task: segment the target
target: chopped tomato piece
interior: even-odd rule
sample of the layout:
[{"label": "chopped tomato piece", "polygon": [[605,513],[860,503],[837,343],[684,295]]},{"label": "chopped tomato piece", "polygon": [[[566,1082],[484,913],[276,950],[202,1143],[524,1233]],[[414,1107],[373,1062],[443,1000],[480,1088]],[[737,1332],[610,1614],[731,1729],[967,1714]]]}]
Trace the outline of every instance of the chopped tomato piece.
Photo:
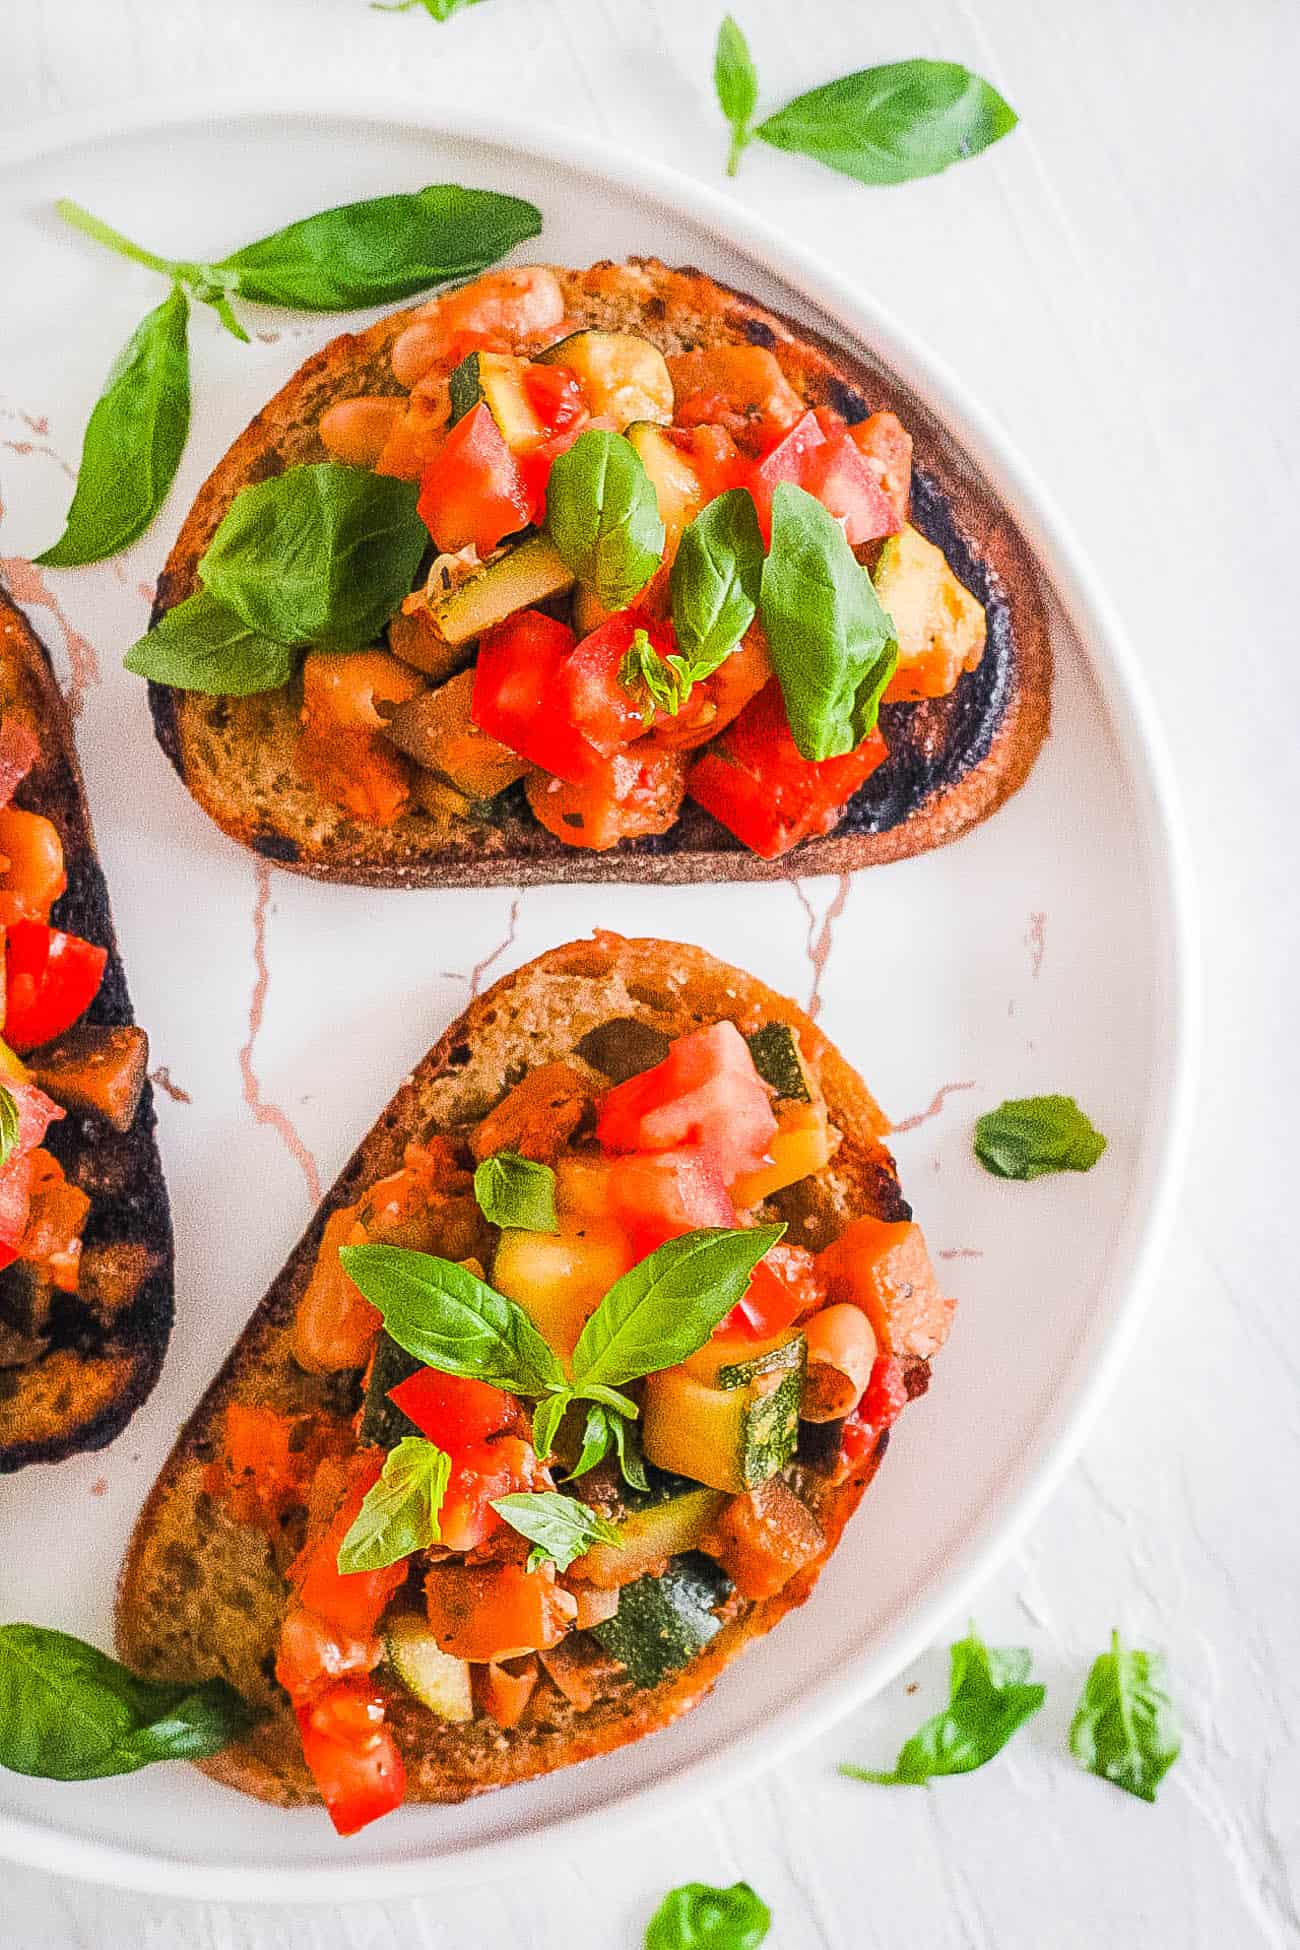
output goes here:
[{"label": "chopped tomato piece", "polygon": [[573,632],[565,625],[531,608],[517,613],[483,635],[476,666],[470,717],[479,728],[528,760],[569,783],[580,784],[600,763],[599,756],[563,714],[555,699],[557,673],[576,642]]},{"label": "chopped tomato piece", "polygon": [[35,1048],[63,1032],[81,1017],[99,990],[107,959],[107,950],[40,922],[23,920],[7,928],[5,936],[5,1038],[19,1052]]},{"label": "chopped tomato piece", "polygon": [[741,483],[748,466],[731,434],[721,425],[699,424],[689,428],[678,427],[671,430],[671,439],[688,454],[701,485],[706,503]]},{"label": "chopped tomato piece", "polygon": [[674,718],[660,711],[655,720],[656,745],[666,748],[684,750],[695,748],[718,735],[766,685],[773,675],[765,634],[756,623],[713,675],[693,686],[679,714]]},{"label": "chopped tomato piece", "polygon": [[647,740],[627,752],[619,752],[607,761],[596,755],[594,766],[581,783],[569,783],[537,773],[526,782],[526,793],[531,810],[545,828],[568,845],[605,851],[623,839],[668,831],[678,815],[685,790],[685,766],[679,754]]},{"label": "chopped tomato piece", "polygon": [[808,486],[814,456],[826,443],[826,437],[815,412],[809,410],[778,441],[750,471],[745,481],[754,500],[764,544],[770,546],[774,487],[783,481],[802,487]]},{"label": "chopped tomato piece", "polygon": [[452,1451],[452,1470],[438,1519],[441,1543],[458,1553],[475,1549],[502,1527],[503,1518],[490,1506],[495,1498],[550,1485],[550,1478],[536,1458],[529,1444],[518,1437],[500,1435],[473,1442],[459,1442]]},{"label": "chopped tomato piece", "polygon": [[676,648],[670,625],[657,622],[638,610],[624,610],[613,615],[577,644],[559,669],[555,690],[556,703],[589,744],[606,759],[649,731],[654,715],[644,715],[640,695],[619,683],[619,671],[639,629],[645,632],[655,650],[666,656]]},{"label": "chopped tomato piece", "polygon": [[867,1315],[883,1349],[890,1355],[928,1358],[942,1346],[950,1327],[956,1302],[942,1293],[920,1227],[911,1221],[887,1222],[868,1216],[851,1222],[837,1240],[818,1255],[818,1266],[831,1301],[845,1301],[860,1306]]},{"label": "chopped tomato piece", "polygon": [[421,479],[418,511],[440,551],[449,552],[473,545],[482,556],[492,552],[506,536],[527,526],[531,518],[528,498],[515,457],[511,453],[486,403],[481,401],[451,428],[440,450],[427,465]]},{"label": "chopped tomato piece", "polygon": [[372,1634],[394,1592],[406,1581],[407,1565],[403,1560],[382,1570],[343,1573],[338,1570],[337,1555],[368,1491],[379,1478],[385,1457],[378,1448],[359,1451],[348,1466],[346,1491],[336,1511],[318,1534],[309,1540],[288,1572],[302,1605],[347,1634],[360,1637]]},{"label": "chopped tomato piece", "polygon": [[383,1656],[383,1641],[373,1636],[351,1637],[299,1606],[292,1607],[282,1623],[275,1675],[297,1706],[341,1677],[371,1672]]},{"label": "chopped tomato piece", "polygon": [[389,1397],[426,1437],[451,1454],[504,1429],[514,1419],[515,1405],[512,1396],[484,1382],[447,1374],[426,1366],[389,1391]]},{"label": "chopped tomato piece", "polygon": [[293,1358],[310,1374],[364,1367],[382,1322],[382,1314],[367,1301],[345,1271],[339,1258],[340,1247],[367,1242],[366,1230],[358,1221],[358,1206],[337,1209],[326,1220],[313,1270],[296,1312],[293,1331]]},{"label": "chopped tomato piece", "polygon": [[487,1665],[483,1680],[483,1705],[488,1715],[499,1727],[508,1730],[519,1724],[535,1690],[539,1676],[537,1659],[531,1655],[517,1663],[520,1670],[512,1671],[502,1664],[493,1661]]},{"label": "chopped tomato piece", "polygon": [[777,1125],[768,1088],[759,1077],[746,1042],[732,1022],[726,1020],[674,1040],[664,1061],[608,1091],[600,1104],[596,1135],[606,1152],[657,1152],[700,1146],[713,1158],[726,1184],[763,1163]]},{"label": "chopped tomato piece", "polygon": [[13,1098],[18,1114],[18,1131],[10,1157],[29,1153],[42,1143],[50,1124],[65,1118],[65,1110],[36,1085],[0,1069],[0,1080]]},{"label": "chopped tomato piece", "polygon": [[92,1204],[85,1192],[67,1180],[60,1162],[40,1147],[30,1154],[29,1207],[27,1226],[19,1247],[19,1257],[60,1292],[75,1293],[78,1287],[81,1251],[81,1235]]},{"label": "chopped tomato piece", "polygon": [[452,1656],[476,1662],[503,1661],[556,1645],[569,1629],[577,1608],[572,1596],[556,1585],[553,1565],[546,1564],[529,1573],[522,1565],[507,1563],[481,1566],[435,1563],[427,1574],[425,1585],[429,1621],[443,1650]]},{"label": "chopped tomato piece", "polygon": [[877,482],[891,503],[900,529],[907,519],[909,504],[913,445],[912,438],[894,413],[886,410],[877,412],[849,429],[850,436]]},{"label": "chopped tomato piece", "polygon": [[765,1339],[783,1331],[801,1317],[821,1305],[825,1296],[814,1256],[805,1249],[779,1241],[755,1268],[747,1291],[716,1331],[719,1335],[746,1333],[756,1339]]},{"label": "chopped tomato piece", "polygon": [[392,1733],[384,1726],[384,1697],[367,1680],[345,1678],[328,1689],[314,1703],[300,1708],[297,1715],[304,1755],[337,1833],[349,1836],[401,1805],[405,1791],[405,1770]]},{"label": "chopped tomato piece", "polygon": [[843,424],[828,429],[825,409],[818,411],[826,438],[823,445],[810,454],[802,484],[832,515],[841,521],[848,541],[853,548],[897,532],[902,525],[893,503]]},{"label": "chopped tomato piece", "polygon": [[785,377],[775,354],[762,346],[721,343],[676,355],[667,360],[676,398],[674,417],[679,426],[710,424],[721,425],[752,452],[755,442],[767,442],[793,425],[803,413],[803,402]]},{"label": "chopped tomato piece", "polygon": [[0,1170],[0,1269],[16,1261],[27,1222],[30,1203],[31,1160],[29,1155],[12,1155]]},{"label": "chopped tomato piece", "polygon": [[482,1160],[502,1150],[514,1151],[535,1162],[554,1164],[560,1148],[581,1122],[592,1100],[593,1089],[586,1078],[570,1064],[556,1061],[529,1071],[481,1121],[472,1139],[475,1158]]},{"label": "chopped tomato piece", "polygon": [[589,417],[579,381],[571,370],[561,365],[529,362],[523,367],[522,384],[529,404],[549,437],[578,426]]},{"label": "chopped tomato piece", "polygon": [[52,905],[66,889],[63,846],[57,829],[48,818],[10,805],[0,809],[0,926],[24,919],[47,922]]},{"label": "chopped tomato piece", "polygon": [[892,1426],[909,1400],[905,1377],[905,1363],[897,1357],[881,1356],[874,1362],[859,1411],[860,1416],[878,1431]]},{"label": "chopped tomato piece", "polygon": [[608,1180],[611,1215],[623,1227],[638,1261],[670,1238],[707,1226],[734,1227],[737,1219],[722,1174],[710,1153],[697,1147],[651,1154],[620,1157],[613,1163]]},{"label": "chopped tomato piece", "polygon": [[826,1549],[826,1537],[810,1509],[779,1474],[746,1493],[728,1498],[705,1541],[711,1554],[717,1557],[743,1597],[756,1601],[772,1596]]}]

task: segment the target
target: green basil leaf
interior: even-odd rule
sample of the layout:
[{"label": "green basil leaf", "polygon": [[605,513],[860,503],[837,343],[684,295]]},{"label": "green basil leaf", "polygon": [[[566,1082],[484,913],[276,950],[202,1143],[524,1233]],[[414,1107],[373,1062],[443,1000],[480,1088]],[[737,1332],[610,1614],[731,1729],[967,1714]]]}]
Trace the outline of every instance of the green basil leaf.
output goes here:
[{"label": "green basil leaf", "polygon": [[665,545],[665,532],[653,486],[638,453],[627,439],[606,429],[588,429],[553,464],[547,487],[546,528],[565,564],[608,610],[624,609],[644,587],[661,563]]},{"label": "green basil leaf", "polygon": [[198,271],[235,275],[234,292],[246,299],[314,311],[337,311],[400,300],[449,279],[473,276],[540,231],[542,219],[536,206],[513,196],[451,184],[431,184],[414,193],[386,195],[332,208],[290,224]]},{"label": "green basil leaf", "polygon": [[1046,1095],[1008,1101],[977,1119],[973,1141],[975,1156],[995,1176],[1024,1181],[1065,1170],[1088,1171],[1107,1149],[1107,1142],[1071,1096]]},{"label": "green basil leaf", "polygon": [[620,1418],[612,1417],[602,1403],[593,1402],[588,1405],[579,1456],[565,1479],[571,1481],[583,1475],[603,1459],[608,1452],[611,1441],[611,1423],[622,1426]]},{"label": "green basil leaf", "polygon": [[613,1524],[576,1499],[554,1491],[513,1493],[492,1501],[492,1506],[514,1530],[536,1546],[527,1561],[530,1571],[549,1559],[562,1571],[598,1541],[621,1547],[620,1534]]},{"label": "green basil leaf", "polygon": [[786,1230],[782,1223],[734,1230],[709,1227],[669,1241],[616,1281],[585,1324],[572,1357],[576,1393],[592,1393],[597,1386],[614,1387],[680,1362],[704,1344],[726,1313],[745,1293],[755,1265]]},{"label": "green basil leaf", "polygon": [[290,468],[283,474],[243,489],[234,499],[198,565],[205,587],[251,628],[279,642],[343,651],[375,642],[411,588],[429,537],[416,511],[415,485],[329,461]]},{"label": "green basil leaf", "polygon": [[559,1361],[521,1308],[463,1267],[433,1255],[385,1245],[360,1245],[340,1248],[340,1263],[362,1293],[381,1313],[390,1337],[421,1362],[447,1373],[478,1379],[525,1397],[538,1397],[566,1388],[567,1379]]},{"label": "green basil leaf", "polygon": [[633,1488],[646,1493],[650,1487],[645,1472],[642,1444],[636,1422],[619,1415],[607,1415],[608,1425],[622,1479]]},{"label": "green basil leaf", "polygon": [[800,95],[760,124],[754,133],[773,146],[807,155],[868,185],[894,184],[936,173],[987,148],[1015,127],[1018,117],[994,87],[958,63],[913,59],[860,70]]},{"label": "green basil leaf", "polygon": [[60,1631],[16,1622],[0,1627],[0,1765],[27,1776],[68,1781],[95,1779],[132,1772],[154,1761],[201,1757],[219,1752],[246,1731],[251,1720],[243,1701],[223,1680],[212,1680],[198,1685],[162,1684],[142,1678],[96,1648]]},{"label": "green basil leaf", "polygon": [[477,4],[479,0],[371,0],[372,10],[402,13],[421,6],[435,21],[444,22],[469,5]]},{"label": "green basil leaf", "polygon": [[210,592],[201,589],[164,615],[159,625],[141,637],[124,658],[124,667],[130,672],[176,688],[216,695],[242,696],[276,689],[288,682],[298,661],[298,652],[250,628]]},{"label": "green basil leaf", "polygon": [[450,1477],[450,1456],[423,1436],[405,1436],[389,1452],[378,1481],[369,1490],[337,1553],[337,1569],[346,1574],[384,1569],[440,1540],[439,1514]]},{"label": "green basil leaf", "polygon": [[923,1785],[933,1777],[976,1771],[997,1755],[1016,1732],[1044,1703],[1045,1687],[1028,1681],[1032,1658],[1024,1648],[991,1648],[982,1643],[972,1624],[968,1637],[950,1648],[950,1697],[948,1707],[931,1718],[905,1743],[891,1772],[878,1772],[843,1763],[838,1771],[848,1777],[883,1785]]},{"label": "green basil leaf", "polygon": [[746,1882],[738,1882],[726,1888],[694,1883],[676,1888],[666,1896],[652,1918],[645,1935],[645,1950],[756,1950],[768,1937],[772,1919],[770,1909]]},{"label": "green basil leaf", "polygon": [[19,1137],[20,1117],[17,1103],[11,1091],[0,1083],[0,1167],[7,1163],[14,1150]]},{"label": "green basil leaf", "polygon": [[544,1462],[552,1455],[560,1425],[573,1399],[572,1392],[565,1386],[539,1400],[533,1416],[532,1431],[532,1446],[537,1457]]},{"label": "green basil leaf", "polygon": [[492,1155],[479,1164],[474,1175],[475,1196],[485,1219],[497,1226],[552,1233],[560,1230],[555,1207],[555,1173],[549,1166],[526,1159],[515,1153],[504,1151]]},{"label": "green basil leaf", "polygon": [[636,628],[631,644],[621,660],[617,675],[617,682],[640,707],[644,723],[651,724],[657,707],[675,716],[680,710],[684,697],[679,670],[673,668],[682,662],[675,654],[666,658],[653,646],[645,629]]},{"label": "green basil leaf", "polygon": [[171,488],[189,427],[188,301],[183,291],[175,286],[165,300],[142,321],[114,364],[87,425],[74,494],[63,536],[35,559],[45,566],[68,567],[100,561],[131,545],[150,526]]},{"label": "green basil leaf", "polygon": [[784,481],[774,491],[771,549],[762,571],[761,610],[773,665],[779,678],[795,743],[804,758],[819,761],[854,751],[876,726],[881,696],[897,663],[898,649],[891,620],[880,604],[867,572],[857,562],[838,522],[810,493]]},{"label": "green basil leaf", "polygon": [[1162,1653],[1123,1648],[1118,1632],[1112,1632],[1111,1650],[1099,1656],[1090,1670],[1069,1734],[1070,1748],[1083,1767],[1147,1802],[1155,1802],[1159,1784],[1182,1750],[1179,1721],[1167,1689],[1166,1665]]},{"label": "green basil leaf", "polygon": [[714,64],[714,86],[719,105],[732,130],[732,139],[727,166],[728,175],[735,176],[741,154],[752,137],[751,123],[758,97],[758,77],[744,34],[732,16],[725,15],[717,36]]},{"label": "green basil leaf", "polygon": [[689,669],[692,683],[706,677],[718,669],[739,643],[752,622],[760,599],[764,562],[763,544],[753,499],[744,489],[731,489],[711,501],[684,529],[670,573],[672,616],[679,654]]}]

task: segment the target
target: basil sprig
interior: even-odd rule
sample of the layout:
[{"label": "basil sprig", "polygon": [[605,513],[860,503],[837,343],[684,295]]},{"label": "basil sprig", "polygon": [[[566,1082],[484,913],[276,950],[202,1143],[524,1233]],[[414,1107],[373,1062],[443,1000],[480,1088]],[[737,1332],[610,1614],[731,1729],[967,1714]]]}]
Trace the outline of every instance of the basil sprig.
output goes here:
[{"label": "basil sprig", "polygon": [[622,1548],[618,1528],[575,1498],[553,1491],[513,1493],[494,1500],[491,1506],[514,1529],[534,1545],[527,1561],[527,1570],[535,1570],[544,1562],[553,1561],[561,1572],[597,1542]]},{"label": "basil sprig", "polygon": [[1181,1730],[1168,1690],[1165,1660],[1159,1652],[1123,1648],[1118,1631],[1112,1633],[1111,1650],[1099,1656],[1091,1668],[1069,1732],[1070,1749],[1083,1767],[1147,1802],[1155,1802],[1159,1784],[1181,1752]]},{"label": "basil sprig", "polygon": [[446,1373],[481,1380],[528,1399],[541,1398],[568,1386],[563,1367],[522,1308],[462,1266],[438,1256],[388,1245],[368,1244],[340,1248],[340,1260],[347,1274],[382,1315],[388,1335],[419,1361]]},{"label": "basil sprig", "polygon": [[772,662],[780,682],[794,741],[804,758],[819,761],[855,750],[877,725],[880,700],[899,658],[893,623],[879,602],[867,572],[857,562],[840,525],[811,493],[784,481],[773,492],[771,549],[761,571],[761,611]]},{"label": "basil sprig", "polygon": [[738,645],[753,620],[759,601],[764,561],[763,543],[752,496],[744,489],[731,489],[716,497],[684,528],[670,572],[670,593],[676,649],[665,656],[651,642],[646,631],[638,629],[619,667],[618,682],[633,698],[640,698],[648,722],[656,707],[677,716],[696,684],[714,674]]},{"label": "basil sprig", "polygon": [[499,1227],[554,1233],[559,1229],[555,1206],[555,1173],[549,1166],[522,1157],[515,1153],[502,1150],[481,1161],[474,1174],[475,1197],[485,1218]]},{"label": "basil sprig", "polygon": [[478,4],[478,0],[371,0],[371,10],[403,13],[421,6],[436,22],[445,22],[456,13],[473,4]]},{"label": "basil sprig", "polygon": [[976,1121],[973,1144],[976,1157],[993,1176],[1024,1181],[1065,1170],[1082,1171],[1091,1170],[1107,1147],[1107,1141],[1072,1097],[1057,1094],[1005,1101],[995,1110],[984,1114]]},{"label": "basil sprig", "polygon": [[16,1100],[9,1088],[0,1083],[0,1169],[8,1162],[18,1141],[20,1125],[20,1115]]},{"label": "basil sprig", "polygon": [[158,1760],[200,1758],[220,1751],[246,1731],[251,1719],[241,1698],[221,1679],[194,1685],[158,1683],[141,1677],[93,1646],[60,1631],[23,1623],[0,1626],[0,1766],[28,1776],[66,1781],[88,1780],[129,1773]]},{"label": "basil sprig", "polygon": [[374,1571],[390,1566],[440,1540],[438,1519],[450,1476],[450,1457],[438,1446],[422,1436],[406,1436],[388,1453],[380,1478],[367,1493],[357,1515],[341,1543],[336,1564],[341,1574]]},{"label": "basil sprig", "polygon": [[983,1643],[972,1624],[968,1637],[950,1647],[950,1696],[948,1706],[930,1719],[903,1745],[893,1769],[885,1773],[845,1763],[838,1770],[850,1778],[882,1785],[925,1785],[932,1777],[971,1772],[981,1767],[996,1756],[1016,1732],[1044,1703],[1045,1687],[1028,1681],[1032,1657],[1026,1648],[992,1648]]},{"label": "basil sprig", "polygon": [[758,83],[744,35],[729,15],[719,31],[713,76],[719,104],[733,132],[727,172],[734,176],[741,151],[755,138],[781,149],[801,153],[870,186],[895,184],[934,174],[983,151],[1017,126],[1017,115],[992,84],[960,64],[917,58],[862,69],[803,93],[754,127]]},{"label": "basil sprig", "polygon": [[197,565],[201,588],[135,644],[124,661],[128,671],[184,689],[234,695],[276,688],[290,677],[299,651],[312,646],[340,652],[373,642],[410,589],[427,542],[413,485],[330,461],[291,468],[279,476],[240,490]]},{"label": "basil sprig", "polygon": [[607,611],[625,608],[643,589],[662,561],[666,537],[654,487],[637,451],[624,436],[604,429],[587,429],[553,464],[547,486],[546,528],[558,552],[575,577],[590,589]]},{"label": "basil sprig", "polygon": [[689,1882],[666,1895],[647,1927],[644,1950],[755,1950],[767,1940],[772,1921],[770,1909],[747,1882],[738,1882],[727,1888]]}]

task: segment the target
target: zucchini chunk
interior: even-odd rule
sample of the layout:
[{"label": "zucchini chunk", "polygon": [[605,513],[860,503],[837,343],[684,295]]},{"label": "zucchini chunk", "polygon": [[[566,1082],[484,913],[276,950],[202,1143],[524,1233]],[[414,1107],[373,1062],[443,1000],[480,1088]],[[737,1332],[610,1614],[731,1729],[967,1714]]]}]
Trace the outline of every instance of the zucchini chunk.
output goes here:
[{"label": "zucchini chunk", "polygon": [[519,609],[533,606],[571,588],[575,579],[547,537],[539,533],[530,536],[448,591],[440,592],[431,583],[427,591],[430,618],[437,631],[449,644],[458,645],[472,640]]},{"label": "zucchini chunk", "polygon": [[655,489],[660,515],[666,531],[666,554],[674,555],[682,532],[704,505],[704,491],[699,477],[686,455],[677,448],[665,428],[655,422],[642,420],[628,426],[627,437],[639,455]]},{"label": "zucchini chunk", "polygon": [[457,422],[481,402],[486,403],[508,447],[515,453],[527,452],[545,440],[547,431],[533,410],[522,382],[526,361],[511,355],[479,351],[471,352],[451,373],[449,383],[452,423]]},{"label": "zucchini chunk", "polygon": [[790,1101],[777,1106],[778,1128],[768,1147],[771,1163],[738,1178],[732,1186],[733,1203],[740,1209],[752,1207],[782,1189],[824,1169],[832,1155],[838,1135],[833,1138],[824,1104]]},{"label": "zucchini chunk", "polygon": [[760,1359],[760,1372],[740,1379],[746,1364],[726,1370],[738,1378],[733,1386],[711,1385],[682,1365],[647,1376],[644,1389],[641,1430],[645,1456],[658,1467],[685,1475],[713,1488],[734,1493],[752,1488],[780,1470],[795,1453],[805,1351],[803,1335],[797,1335],[782,1349]]},{"label": "zucchini chunk", "polygon": [[627,1250],[621,1229],[596,1219],[565,1233],[548,1233],[519,1229],[502,1230],[491,1271],[495,1288],[522,1308],[544,1338],[567,1361],[587,1319],[612,1284],[627,1270]]},{"label": "zucchini chunk", "polygon": [[619,1544],[595,1544],[573,1565],[574,1576],[605,1590],[630,1584],[677,1555],[695,1548],[726,1502],[723,1493],[673,1476],[657,1482],[648,1495],[640,1495],[616,1524]]},{"label": "zucchini chunk", "polygon": [[872,580],[880,601],[892,619],[899,646],[899,663],[886,693],[887,700],[910,699],[946,695],[953,689],[963,671],[976,668],[982,655],[986,633],[986,617],[981,603],[958,581],[941,550],[908,524],[885,542]]},{"label": "zucchini chunk", "polygon": [[440,1647],[429,1623],[415,1614],[403,1614],[390,1621],[385,1638],[386,1659],[407,1689],[438,1717],[452,1723],[465,1723],[473,1718],[473,1704],[469,1663],[450,1655]]},{"label": "zucchini chunk", "polygon": [[415,1423],[388,1397],[388,1392],[422,1368],[424,1364],[411,1355],[381,1329],[376,1343],[358,1429],[358,1441],[360,1445],[374,1444],[387,1449],[393,1449],[403,1437],[422,1433]]},{"label": "zucchini chunk", "polygon": [[479,728],[471,718],[474,673],[465,669],[435,689],[424,692],[396,709],[386,727],[387,735],[395,745],[422,766],[441,775],[470,801],[487,801],[528,772],[528,762]]},{"label": "zucchini chunk", "polygon": [[587,330],[573,334],[538,354],[538,363],[561,365],[576,374],[592,416],[611,416],[621,431],[636,421],[671,422],[674,404],[674,389],[665,359],[654,345],[638,335]]},{"label": "zucchini chunk", "polygon": [[733,1589],[731,1581],[716,1563],[696,1551],[674,1558],[661,1576],[646,1576],[623,1588],[617,1613],[590,1629],[605,1651],[624,1665],[635,1686],[649,1689],[690,1661],[722,1628],[712,1608],[725,1602]]},{"label": "zucchini chunk", "polygon": [[795,1030],[785,1023],[770,1022],[749,1036],[747,1041],[753,1063],[760,1077],[774,1089],[779,1100],[813,1102],[813,1095]]}]

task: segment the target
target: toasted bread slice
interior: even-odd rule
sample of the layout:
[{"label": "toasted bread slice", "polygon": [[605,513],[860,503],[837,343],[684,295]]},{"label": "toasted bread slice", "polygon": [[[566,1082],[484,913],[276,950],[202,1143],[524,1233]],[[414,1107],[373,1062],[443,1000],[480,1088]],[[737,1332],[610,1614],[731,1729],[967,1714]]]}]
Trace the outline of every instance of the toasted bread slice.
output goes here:
[{"label": "toasted bread slice", "polygon": [[[156,1143],[152,1093],[147,1083],[130,1129],[122,1134],[97,1117],[72,1113],[52,1126],[44,1143],[90,1199],[78,1294],[56,1307],[51,1344],[41,1356],[26,1366],[0,1369],[0,1473],[102,1447],[116,1436],[152,1389],[161,1368],[173,1317],[173,1251],[169,1205]],[[53,909],[53,923],[107,948],[109,957],[100,990],[84,1021],[117,1026],[134,1021],[65,705],[43,648],[22,614],[0,588],[0,689],[28,708],[41,732],[41,757],[15,793],[15,804],[52,819],[62,838],[69,887]]]},{"label": "toasted bread slice", "polygon": [[[476,1124],[526,1071],[559,1058],[582,1066],[575,1047],[591,1029],[614,1018],[635,1018],[673,1037],[726,1017],[749,1031],[770,1020],[790,1023],[843,1139],[830,1167],[769,1200],[767,1215],[787,1220],[791,1238],[813,1249],[827,1243],[853,1218],[869,1213],[890,1221],[911,1216],[882,1136],[888,1124],[861,1080],[803,1011],[753,978],[693,947],[602,934],[555,949],[501,980],[469,1006],[402,1086],[346,1167],[182,1433],[139,1519],[123,1571],[117,1607],[118,1650],[131,1666],[159,1677],[224,1674],[262,1715],[247,1740],[203,1765],[216,1779],[282,1806],[317,1800],[287,1698],[273,1680],[275,1648],[288,1593],[263,1533],[228,1521],[204,1490],[205,1464],[213,1456],[224,1410],[232,1398],[292,1410],[353,1407],[339,1392],[348,1377],[308,1377],[292,1360],[290,1329],[330,1214],[398,1165],[409,1140]],[[858,1464],[835,1469],[824,1454],[804,1453],[793,1468],[795,1485],[823,1527],[827,1549],[775,1597],[751,1604],[733,1596],[721,1631],[688,1666],[650,1690],[622,1689],[581,1712],[547,1687],[524,1724],[507,1733],[484,1719],[454,1726],[439,1721],[399,1686],[392,1685],[388,1715],[402,1749],[411,1801],[455,1800],[525,1779],[618,1747],[674,1721],[705,1695],[728,1662],[807,1595],[874,1473],[887,1437]],[[918,1360],[909,1368],[909,1394],[923,1391],[929,1367]],[[835,1424],[829,1451],[839,1463],[839,1429]]]},{"label": "toasted bread slice", "polygon": [[[573,328],[629,330],[651,339],[667,354],[727,340],[771,348],[791,385],[811,405],[830,404],[852,422],[885,405],[898,409],[915,440],[911,518],[985,607],[988,639],[982,660],[946,698],[885,706],[880,720],[891,755],[852,799],[835,830],[773,861],[761,860],[690,799],[668,834],[622,842],[605,854],[566,846],[544,830],[512,792],[491,820],[408,811],[389,829],[364,825],[316,792],[294,766],[301,687],[230,700],[150,685],[157,737],[192,794],[223,830],[277,863],[317,878],[380,886],[480,885],[623,880],[680,882],[775,878],[853,869],[909,856],[948,842],[993,811],[1025,780],[1049,726],[1051,658],[1039,582],[1023,542],[999,502],[932,415],[890,377],[701,273],[638,259],[557,271]],[[402,311],[358,334],[337,337],[303,366],[238,439],[202,487],[160,578],[153,622],[195,591],[198,559],[239,489],[290,467],[326,458],[317,430],[323,410],[341,397],[398,392],[388,355],[412,314]]]}]

